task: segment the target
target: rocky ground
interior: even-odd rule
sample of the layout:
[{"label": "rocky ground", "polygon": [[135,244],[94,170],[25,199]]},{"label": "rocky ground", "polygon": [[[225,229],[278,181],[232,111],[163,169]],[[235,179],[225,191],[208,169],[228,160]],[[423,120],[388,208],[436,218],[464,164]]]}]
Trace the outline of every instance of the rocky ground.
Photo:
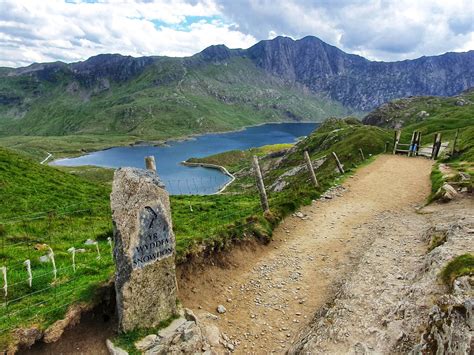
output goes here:
[{"label": "rocky ground", "polygon": [[[407,239],[425,230],[424,217],[414,210],[423,205],[430,190],[429,174],[431,169],[431,162],[425,159],[394,156],[381,156],[375,162],[359,171],[356,176],[293,216],[285,220],[275,232],[273,241],[269,247],[250,246],[235,250],[229,255],[225,264],[216,264],[192,271],[187,270],[179,276],[180,298],[185,306],[191,308],[199,318],[213,314],[215,324],[228,339],[234,351],[241,353],[282,353],[289,350],[292,343],[303,343],[301,334],[314,324],[314,313],[336,297],[341,285],[345,285],[359,267],[363,269],[366,254],[373,243],[383,243],[380,247],[386,251],[367,261],[381,268],[391,266],[387,259],[400,261],[398,254],[404,257],[403,250],[393,251],[400,245],[411,243]],[[402,261],[395,269],[397,283],[408,277]],[[382,295],[384,289],[392,285],[380,283],[364,290]],[[403,238],[390,241],[394,227]],[[217,313],[218,304],[224,306],[225,312]],[[379,237],[387,233],[387,239],[383,242]]]},{"label": "rocky ground", "polygon": [[[454,295],[439,279],[440,270],[454,257],[469,252],[474,252],[474,214],[474,200],[470,198],[452,201],[449,205],[433,204],[414,213],[408,210],[394,213],[382,213],[360,231],[373,239],[361,260],[332,302],[322,309],[313,319],[310,326],[291,347],[291,353],[350,353],[359,354],[382,353],[432,352],[466,354],[473,350],[471,343],[474,334],[472,308],[474,304],[473,279],[466,276],[459,279],[455,284]],[[430,251],[431,236],[441,234],[447,236],[444,243]],[[374,231],[379,231],[378,235],[374,236]]]}]

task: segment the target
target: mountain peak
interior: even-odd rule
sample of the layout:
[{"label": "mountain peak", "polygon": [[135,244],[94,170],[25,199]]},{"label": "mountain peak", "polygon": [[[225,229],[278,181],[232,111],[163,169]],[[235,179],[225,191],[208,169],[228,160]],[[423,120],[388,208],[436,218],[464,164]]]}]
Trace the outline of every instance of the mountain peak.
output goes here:
[{"label": "mountain peak", "polygon": [[197,55],[201,56],[205,61],[223,61],[228,59],[234,56],[239,54],[242,50],[238,49],[230,49],[226,46],[222,44],[217,45],[212,45],[206,48]]}]

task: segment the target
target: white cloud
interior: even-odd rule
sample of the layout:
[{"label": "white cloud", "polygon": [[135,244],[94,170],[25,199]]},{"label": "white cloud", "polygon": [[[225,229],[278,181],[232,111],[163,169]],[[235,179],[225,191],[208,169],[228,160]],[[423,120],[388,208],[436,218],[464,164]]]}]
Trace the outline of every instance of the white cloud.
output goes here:
[{"label": "white cloud", "polygon": [[285,33],[294,38],[299,38],[309,35],[313,35],[348,52],[362,55],[375,60],[394,60],[414,58],[426,55],[435,55],[450,51],[474,49],[473,41],[474,35],[474,0],[338,0],[326,1],[304,0],[241,0],[235,1],[217,0],[221,11],[232,21],[239,23],[241,29],[257,38],[262,39]]},{"label": "white cloud", "polygon": [[[35,1],[1,0],[0,5],[0,66],[19,66],[28,65],[34,62],[44,62],[60,60],[68,62],[82,60],[100,53],[117,53],[136,56],[155,55],[185,56],[194,54],[213,44],[223,43],[230,47],[247,47],[257,42],[254,37],[238,31],[237,26],[215,18],[219,13],[215,4],[207,0],[192,4],[182,0],[171,1],[159,0],[151,2],[131,1],[124,2],[110,1],[103,1],[99,3],[67,3],[57,0]],[[181,24],[188,18],[202,18],[202,20],[177,29],[172,25]]]},{"label": "white cloud", "polygon": [[37,62],[62,60],[68,62],[82,60],[100,53],[118,53],[135,56],[152,55],[189,56],[213,44],[223,44],[235,48],[247,48],[259,40],[284,35],[297,39],[307,35],[313,35],[348,52],[362,55],[370,59],[381,60],[396,60],[443,53],[449,51],[464,51],[474,49],[474,0],[445,1],[441,0],[336,0],[329,1],[299,0],[98,0],[95,4],[77,0],[70,4],[61,0],[0,0],[0,66],[22,66]]}]

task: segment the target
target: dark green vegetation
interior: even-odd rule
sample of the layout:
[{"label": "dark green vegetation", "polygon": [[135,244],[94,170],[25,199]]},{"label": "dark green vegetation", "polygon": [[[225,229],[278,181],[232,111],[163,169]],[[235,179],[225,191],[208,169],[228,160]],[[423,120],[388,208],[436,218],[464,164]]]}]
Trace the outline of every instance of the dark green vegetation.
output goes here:
[{"label": "dark green vegetation", "polygon": [[468,275],[474,275],[474,256],[471,254],[464,254],[455,258],[448,263],[444,268],[441,273],[441,277],[445,284],[452,288],[453,283],[455,279],[461,276]]},{"label": "dark green vegetation", "polygon": [[431,231],[430,236],[430,243],[427,251],[431,251],[437,247],[445,243],[446,241],[447,236],[447,232],[445,231],[439,231],[435,229]]},{"label": "dark green vegetation", "polygon": [[435,195],[440,188],[441,188],[445,181],[443,175],[439,169],[439,164],[435,164],[432,170],[430,175],[431,183],[431,192],[430,196],[428,200],[432,201]]}]

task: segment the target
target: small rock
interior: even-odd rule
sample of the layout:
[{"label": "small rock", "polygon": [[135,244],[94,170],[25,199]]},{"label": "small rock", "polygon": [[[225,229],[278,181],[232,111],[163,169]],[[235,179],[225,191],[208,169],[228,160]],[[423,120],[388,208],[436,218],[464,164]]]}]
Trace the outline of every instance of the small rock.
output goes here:
[{"label": "small rock", "polygon": [[197,318],[194,313],[190,309],[186,308],[184,310],[184,316],[187,321],[192,321],[197,323]]},{"label": "small rock", "polygon": [[223,314],[226,313],[226,308],[222,305],[218,305],[217,307],[217,311],[219,314]]},{"label": "small rock", "polygon": [[91,239],[87,239],[84,244],[87,245],[93,245],[97,242]]},{"label": "small rock", "polygon": [[206,318],[214,320],[217,320],[218,318],[219,317],[211,313],[207,313],[206,316]]},{"label": "small rock", "polygon": [[211,346],[215,346],[219,345],[220,337],[220,332],[218,327],[214,325],[206,325],[203,329],[203,333],[206,338],[208,342]]},{"label": "small rock", "polygon": [[157,340],[158,338],[159,337],[155,334],[150,334],[135,343],[135,347],[139,350],[141,351],[145,351],[152,347]]},{"label": "small rock", "polygon": [[128,355],[128,352],[116,346],[108,339],[106,341],[106,345],[110,355]]},{"label": "small rock", "polygon": [[41,263],[45,263],[49,262],[50,259],[48,255],[44,255],[40,257],[39,256],[39,260]]},{"label": "small rock", "polygon": [[195,332],[193,328],[189,328],[191,329],[185,329],[181,337],[183,341],[187,341],[191,339],[195,334]]},{"label": "small rock", "polygon": [[446,183],[436,192],[435,198],[437,198],[444,202],[448,202],[454,199],[458,196],[458,192],[450,185]]}]

